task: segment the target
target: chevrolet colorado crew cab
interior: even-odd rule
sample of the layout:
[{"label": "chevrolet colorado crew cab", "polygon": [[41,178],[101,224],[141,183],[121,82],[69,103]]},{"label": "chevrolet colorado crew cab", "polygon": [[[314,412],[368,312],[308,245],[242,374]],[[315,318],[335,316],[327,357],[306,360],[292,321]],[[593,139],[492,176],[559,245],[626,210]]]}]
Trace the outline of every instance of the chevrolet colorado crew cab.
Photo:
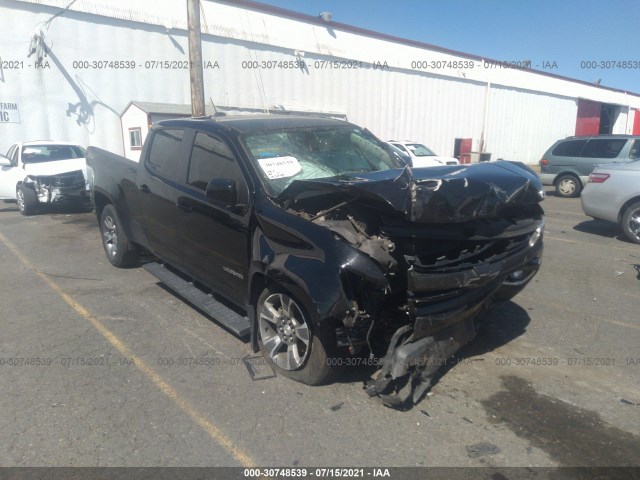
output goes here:
[{"label": "chevrolet colorado crew cab", "polygon": [[146,140],[138,163],[90,146],[87,157],[93,197],[107,259],[118,268],[137,264],[143,251],[157,259],[144,265],[160,281],[238,336],[248,336],[255,351],[259,349],[278,373],[310,385],[333,381],[352,354],[381,366],[376,379],[367,383],[367,392],[394,406],[417,402],[429,387],[436,370],[460,347],[474,339],[480,316],[497,300],[508,300],[520,291],[539,270],[542,252],[544,190],[537,176],[523,164],[502,161],[472,165],[412,168],[399,160],[387,145],[367,131],[345,121],[307,116],[273,115],[247,115],[168,120],[154,124]]}]

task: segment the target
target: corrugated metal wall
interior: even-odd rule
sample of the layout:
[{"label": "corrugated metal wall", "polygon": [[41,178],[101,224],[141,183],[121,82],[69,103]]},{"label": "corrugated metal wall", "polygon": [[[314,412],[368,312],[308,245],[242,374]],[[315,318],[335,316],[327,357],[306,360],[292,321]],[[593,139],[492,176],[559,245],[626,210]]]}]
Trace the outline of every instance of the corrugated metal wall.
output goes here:
[{"label": "corrugated metal wall", "polygon": [[576,121],[577,103],[575,99],[561,97],[492,85],[490,91],[489,112],[487,121],[485,150],[492,153],[492,159],[502,158],[533,163],[537,162],[548,148],[558,139],[574,134]]},{"label": "corrugated metal wall", "polygon": [[[482,139],[494,158],[500,157],[532,163],[557,139],[574,133],[577,99],[569,94],[571,83],[520,71],[428,72],[409,68],[409,60],[434,56],[456,58],[449,55],[344,32],[260,12],[254,12],[212,2],[204,2],[203,30],[203,60],[212,67],[204,70],[206,97],[218,104],[255,108],[272,108],[278,104],[288,109],[344,113],[350,121],[367,127],[383,139],[408,139],[425,142],[441,155],[453,155],[454,138],[472,138],[476,149]],[[53,48],[46,59],[50,69],[3,70],[0,101],[19,102],[22,124],[0,124],[0,151],[5,151],[14,142],[39,138],[54,138],[99,146],[122,154],[123,141],[118,116],[131,100],[182,104],[190,102],[188,69],[155,68],[154,62],[189,60],[185,26],[186,16],[181,2],[133,0],[121,7],[95,0],[80,0],[72,5],[83,12],[67,11],[45,26],[67,0],[7,1],[0,8],[5,28],[0,45],[2,60],[20,60],[33,65],[26,55],[33,29],[43,28],[46,43]],[[346,58],[368,62],[389,60],[387,69],[377,70],[370,68],[315,68],[316,62]],[[136,69],[78,68],[77,61],[118,61],[136,61]],[[304,60],[309,68],[247,69],[247,62],[292,61]],[[618,93],[578,84],[573,90],[597,96],[599,101],[620,99]],[[542,85],[548,92],[535,91],[534,85]],[[304,52],[304,57],[295,56],[297,48]],[[487,81],[491,82],[487,99]]]}]

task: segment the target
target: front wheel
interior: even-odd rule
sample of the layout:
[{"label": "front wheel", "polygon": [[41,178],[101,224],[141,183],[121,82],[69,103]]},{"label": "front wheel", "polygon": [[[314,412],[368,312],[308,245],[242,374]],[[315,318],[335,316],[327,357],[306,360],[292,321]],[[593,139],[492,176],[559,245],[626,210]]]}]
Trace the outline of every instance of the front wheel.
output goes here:
[{"label": "front wheel", "polygon": [[100,228],[104,250],[109,261],[113,266],[120,267],[129,267],[135,265],[139,260],[139,251],[135,245],[131,244],[122,226],[119,218],[115,209],[112,205],[107,205],[101,213]]},{"label": "front wheel", "polygon": [[36,211],[38,206],[38,202],[36,194],[34,190],[21,184],[17,186],[16,191],[16,200],[19,210],[22,215],[27,216],[34,214]]},{"label": "front wheel", "polygon": [[640,244],[640,202],[636,202],[627,208],[623,216],[621,226],[624,233],[632,242]]},{"label": "front wheel", "polygon": [[278,373],[305,384],[314,385],[324,384],[336,378],[340,372],[339,366],[331,365],[332,355],[336,349],[335,330],[331,328],[330,322],[312,323],[311,318],[300,303],[289,294],[279,290],[267,288],[259,297],[256,307],[256,312],[258,335],[258,344],[263,355]]}]

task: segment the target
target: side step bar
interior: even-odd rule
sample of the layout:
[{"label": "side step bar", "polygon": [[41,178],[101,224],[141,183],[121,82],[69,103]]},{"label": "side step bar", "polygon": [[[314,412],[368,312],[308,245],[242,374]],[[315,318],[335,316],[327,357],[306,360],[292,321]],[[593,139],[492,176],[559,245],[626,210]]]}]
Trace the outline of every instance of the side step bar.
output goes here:
[{"label": "side step bar", "polygon": [[244,337],[250,333],[250,322],[248,318],[237,313],[218,301],[211,295],[206,293],[160,264],[155,262],[144,264],[143,268],[159,280],[170,289],[212,317],[224,326],[240,337]]}]

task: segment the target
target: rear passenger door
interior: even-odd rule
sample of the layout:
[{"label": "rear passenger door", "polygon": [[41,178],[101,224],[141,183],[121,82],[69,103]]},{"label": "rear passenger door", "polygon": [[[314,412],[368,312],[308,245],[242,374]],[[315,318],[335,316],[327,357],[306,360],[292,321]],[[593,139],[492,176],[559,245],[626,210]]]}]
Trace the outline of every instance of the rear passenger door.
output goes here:
[{"label": "rear passenger door", "polygon": [[619,156],[623,148],[626,144],[628,140],[625,138],[590,138],[582,151],[583,160],[578,168],[580,175],[585,176],[590,175],[594,168],[600,164],[620,162]]},{"label": "rear passenger door", "polygon": [[142,211],[142,222],[151,251],[162,259],[177,267],[181,267],[182,256],[181,251],[181,240],[178,227],[179,211],[176,202],[178,185],[177,180],[181,167],[181,159],[187,153],[183,144],[184,130],[177,128],[163,128],[152,131],[151,143],[144,159],[143,168],[138,168],[137,185]]},{"label": "rear passenger door", "polygon": [[[178,194],[177,203],[180,207],[180,219],[179,228],[182,234],[183,263],[186,271],[206,285],[238,305],[244,305],[246,298],[247,275],[249,266],[249,187],[237,158],[227,141],[222,136],[195,131],[184,185]],[[207,200],[205,193],[208,182],[213,179],[229,179],[234,180],[238,198],[236,207],[227,207]]]}]

